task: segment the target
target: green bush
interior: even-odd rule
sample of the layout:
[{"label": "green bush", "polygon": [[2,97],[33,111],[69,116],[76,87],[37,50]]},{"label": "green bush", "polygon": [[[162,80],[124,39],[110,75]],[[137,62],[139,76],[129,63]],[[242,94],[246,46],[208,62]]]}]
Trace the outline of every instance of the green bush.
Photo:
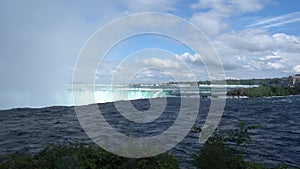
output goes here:
[{"label": "green bush", "polygon": [[[252,126],[246,127],[244,122],[239,125],[239,129],[226,131],[216,130],[210,138],[206,142],[200,150],[194,157],[193,165],[199,168],[204,169],[241,169],[246,168],[246,163],[244,160],[242,151],[237,148],[240,147],[248,147],[249,144],[251,144],[251,139],[247,131],[256,127]],[[230,146],[227,144],[234,143],[234,145]]]},{"label": "green bush", "polygon": [[[166,153],[153,157],[136,159],[121,157],[106,151],[96,145],[84,146],[83,144],[73,143],[72,144],[58,145],[51,144],[34,156],[23,153],[11,154],[0,158],[0,169],[175,169],[179,168],[178,163],[175,157]],[[198,153],[193,156],[194,160],[192,165],[197,168],[204,169],[266,169],[269,168],[261,164],[251,162],[244,160],[244,152],[251,143],[251,138],[249,135],[249,130],[255,129],[255,126],[247,126],[243,121],[236,130],[216,130],[199,151]],[[291,167],[286,165],[278,165],[273,169],[287,169]],[[201,132],[201,128],[194,127],[194,131]]]},{"label": "green bush", "polygon": [[262,86],[250,88],[244,88],[234,89],[227,92],[227,95],[232,96],[239,96],[258,97],[262,97],[279,96],[284,96],[300,94],[300,88],[299,86],[291,87],[287,87],[276,85],[278,86],[270,86],[262,85]]},{"label": "green bush", "polygon": [[[239,124],[238,129],[232,130],[220,131],[222,130],[216,130],[212,135],[205,143],[203,147],[193,157],[193,166],[200,169],[266,169],[269,168],[264,165],[247,161],[244,158],[244,152],[251,143],[252,142],[248,132],[253,129],[258,128],[255,126],[247,126],[245,122]],[[291,167],[285,165],[278,165],[273,169],[286,169]],[[194,131],[201,132],[201,129],[197,127],[194,127]]]},{"label": "green bush", "polygon": [[142,168],[147,169],[174,169],[179,168],[176,158],[173,156],[165,153],[157,156],[148,158],[134,159],[122,157],[115,155],[104,150],[96,146],[83,146],[82,144],[72,143],[74,144],[59,146],[61,145],[50,145],[46,148],[36,155],[32,156],[24,154],[13,154],[1,159],[0,166],[1,169],[31,169],[35,168],[44,169],[106,169],[132,169],[136,168],[138,169]]}]

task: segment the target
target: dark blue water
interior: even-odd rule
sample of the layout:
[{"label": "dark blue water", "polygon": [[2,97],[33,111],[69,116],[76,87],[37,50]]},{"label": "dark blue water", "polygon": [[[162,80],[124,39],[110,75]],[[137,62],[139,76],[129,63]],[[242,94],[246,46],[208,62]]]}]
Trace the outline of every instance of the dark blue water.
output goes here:
[{"label": "dark blue water", "polygon": [[[224,129],[234,128],[238,125],[240,121],[247,121],[247,124],[259,126],[259,128],[249,132],[253,142],[247,152],[246,157],[248,160],[265,164],[271,167],[283,163],[293,166],[300,166],[300,96],[292,96],[290,97],[265,98],[227,99],[225,108],[219,128]],[[93,144],[80,125],[73,107],[49,107],[36,109],[25,108],[6,110],[0,111],[0,154],[5,154],[23,151],[32,153],[36,153],[46,146],[50,143],[64,143],[76,140],[88,144]],[[178,114],[180,107],[180,98],[167,98],[167,105],[163,114],[157,119],[150,123],[138,124],[128,120],[120,115],[112,103],[99,104],[99,108],[103,111],[103,114],[106,119],[116,131],[123,133],[129,132],[131,137],[145,137],[159,134],[168,129],[174,122]],[[187,168],[192,162],[191,155],[197,152],[202,145],[198,143],[198,138],[199,134],[191,131],[180,144],[169,151],[178,157],[182,168]],[[203,125],[209,110],[210,103],[210,99],[206,98],[201,100],[199,112],[196,122],[197,127]],[[137,100],[130,102],[139,110],[147,110],[151,106],[149,100]],[[189,104],[195,104],[195,99],[191,98]],[[186,106],[184,111],[195,111]],[[160,101],[160,99],[154,99],[154,101]]]}]

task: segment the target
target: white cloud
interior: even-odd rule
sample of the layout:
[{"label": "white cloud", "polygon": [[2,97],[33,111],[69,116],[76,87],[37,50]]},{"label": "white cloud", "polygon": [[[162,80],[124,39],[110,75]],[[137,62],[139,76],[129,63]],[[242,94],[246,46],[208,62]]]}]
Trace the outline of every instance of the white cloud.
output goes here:
[{"label": "white cloud", "polygon": [[222,18],[224,18],[217,15],[216,12],[208,12],[206,13],[197,13],[193,15],[190,19],[191,22],[199,27],[205,34],[212,35],[216,35],[220,33],[220,32],[224,32],[228,28],[228,24],[227,23],[222,21]]},{"label": "white cloud", "polygon": [[199,54],[195,54],[193,55],[187,52],[184,52],[184,53],[180,55],[176,55],[176,58],[180,60],[184,61],[188,63],[197,64],[202,64],[201,61]]},{"label": "white cloud", "polygon": [[144,65],[153,67],[158,68],[170,69],[170,68],[174,69],[172,68],[178,68],[180,67],[180,63],[177,61],[172,60],[168,59],[154,58],[154,57],[152,58],[142,59],[141,61]]},{"label": "white cloud", "polygon": [[300,73],[300,65],[296,65],[293,67],[293,71],[296,73]]},{"label": "white cloud", "polygon": [[195,24],[203,31],[209,35],[213,36],[226,31],[229,26],[228,20],[230,17],[238,15],[249,12],[254,12],[263,9],[264,4],[264,0],[251,0],[253,1],[245,0],[230,0],[226,1],[222,0],[199,0],[199,1],[191,6],[192,9],[199,9],[204,11],[202,12],[198,12],[193,15],[190,19],[191,22]]},{"label": "white cloud", "polygon": [[278,60],[282,59],[282,57],[278,56],[276,52],[275,52],[270,55],[268,55],[264,57],[260,57],[260,60],[264,61],[267,60],[275,60],[273,59]]},{"label": "white cloud", "polygon": [[284,65],[280,64],[281,63],[276,63],[268,62],[267,65],[271,68],[276,69],[280,69],[284,68]]},{"label": "white cloud", "polygon": [[138,83],[144,82],[151,83],[163,82],[176,81],[185,81],[189,80],[193,78],[193,74],[189,73],[187,73],[184,71],[180,71],[180,69],[174,69],[166,71],[159,70],[155,69],[146,69],[138,74],[133,81],[133,82]]},{"label": "white cloud", "polygon": [[246,30],[238,31],[233,32],[225,33],[215,38],[212,43],[218,52],[223,63],[226,72],[226,76],[235,77],[250,77],[252,78],[258,76],[262,77],[283,76],[288,76],[294,73],[293,68],[295,64],[299,64],[300,52],[300,38],[296,36],[280,33],[270,34],[267,30],[263,29],[250,29]]},{"label": "white cloud", "polygon": [[220,42],[222,42],[227,46],[231,48],[235,48],[241,50],[239,51],[258,52],[262,52],[262,51],[271,53],[278,50],[279,51],[290,51],[288,52],[295,53],[300,52],[300,38],[295,36],[289,35],[282,33],[278,33],[271,35],[265,30],[261,29],[252,29],[250,30],[245,30],[237,32],[226,33],[218,37],[217,40]]}]

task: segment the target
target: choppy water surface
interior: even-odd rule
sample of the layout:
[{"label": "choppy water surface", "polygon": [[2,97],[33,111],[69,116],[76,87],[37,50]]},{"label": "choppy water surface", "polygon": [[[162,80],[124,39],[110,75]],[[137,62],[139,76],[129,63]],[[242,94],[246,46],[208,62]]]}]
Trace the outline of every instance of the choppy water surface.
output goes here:
[{"label": "choppy water surface", "polygon": [[[261,98],[227,99],[225,110],[219,127],[224,129],[236,127],[241,120],[246,121],[251,125],[259,126],[259,128],[250,132],[253,141],[252,145],[248,148],[247,159],[273,166],[277,164],[285,163],[294,166],[300,166],[300,96],[292,96],[291,97]],[[62,143],[76,140],[88,144],[92,144],[92,142],[84,132],[79,123],[73,107],[49,107],[38,109],[25,108],[6,110],[0,111],[0,154],[6,154],[21,151],[28,151],[32,153],[36,153],[50,143]],[[151,123],[138,124],[128,120],[119,114],[113,103],[107,103],[99,104],[105,118],[117,131],[122,133],[129,132],[132,137],[145,137],[159,134],[168,129],[174,122],[178,114],[180,107],[180,97],[167,98],[167,106],[163,114],[157,119]],[[184,140],[169,152],[178,156],[182,169],[187,167],[192,163],[191,155],[197,152],[202,145],[198,143],[198,133],[190,132]],[[210,99],[206,98],[201,100],[199,113],[196,125],[200,126],[204,123],[210,104]],[[131,102],[138,110],[147,110],[151,106],[148,100],[136,100]],[[195,104],[195,99],[189,97],[191,105]],[[184,107],[184,111],[196,111],[190,110],[188,105]],[[160,99],[155,99],[153,101],[160,101]]]}]

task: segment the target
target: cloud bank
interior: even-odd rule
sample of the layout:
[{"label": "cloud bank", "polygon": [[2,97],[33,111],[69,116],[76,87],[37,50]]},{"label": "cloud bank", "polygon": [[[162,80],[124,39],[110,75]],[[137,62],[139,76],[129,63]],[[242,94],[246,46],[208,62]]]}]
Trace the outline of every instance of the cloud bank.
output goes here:
[{"label": "cloud bank", "polygon": [[[131,0],[95,1],[87,3],[83,1],[72,2],[68,1],[52,1],[42,2],[34,0],[28,1],[2,0],[0,4],[0,19],[1,23],[0,32],[0,77],[1,81],[0,96],[0,109],[25,106],[36,107],[51,105],[59,105],[63,103],[65,98],[65,86],[72,82],[72,75],[77,56],[81,48],[89,37],[102,26],[119,17],[136,12],[165,12],[182,17],[199,27],[201,31],[205,33],[218,53],[225,69],[226,74],[228,78],[279,77],[292,75],[300,72],[300,42],[299,33],[284,30],[298,30],[288,27],[292,24],[295,25],[299,24],[300,11],[284,11],[280,14],[273,15],[268,6],[272,6],[271,0],[231,0],[227,1],[219,0],[203,0],[193,1],[175,0],[171,1],[159,0],[155,1],[141,0]],[[197,55],[188,50],[179,50],[176,45],[173,51],[175,60],[152,57],[140,61],[147,66],[168,68],[170,71],[177,72],[182,62],[189,66],[193,74],[197,74],[199,81],[207,78],[205,67]],[[105,81],[107,76],[113,75],[118,62],[112,59],[102,65],[102,73],[98,70],[94,70],[96,75],[103,75],[98,78]],[[146,70],[138,78],[152,80],[158,79],[163,80],[168,75],[152,70]],[[156,25],[167,25],[168,20],[154,21],[146,18],[145,22],[150,22]],[[147,48],[148,42],[142,41],[133,45]],[[115,59],[122,59],[122,54],[116,53]],[[181,74],[182,79],[189,78],[190,74]]]}]

